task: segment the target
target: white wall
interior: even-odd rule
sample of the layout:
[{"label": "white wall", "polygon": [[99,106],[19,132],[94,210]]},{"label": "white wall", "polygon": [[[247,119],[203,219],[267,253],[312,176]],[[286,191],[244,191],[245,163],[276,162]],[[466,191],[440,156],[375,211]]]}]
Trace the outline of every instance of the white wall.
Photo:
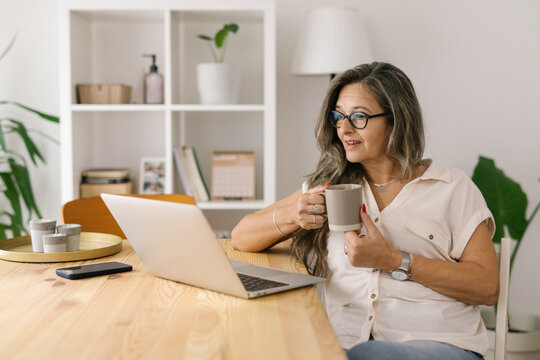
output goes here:
[{"label": "white wall", "polygon": [[[540,200],[540,140],[540,123],[540,2],[523,0],[511,1],[445,1],[439,0],[407,1],[395,0],[373,1],[356,1],[334,0],[333,5],[359,9],[370,39],[375,59],[390,62],[403,69],[414,83],[424,112],[427,132],[426,157],[433,158],[441,164],[459,168],[471,175],[479,154],[494,158],[498,166],[520,184],[528,195],[529,203],[536,205]],[[312,171],[318,158],[313,133],[313,128],[328,82],[328,77],[294,77],[288,73],[296,38],[290,34],[298,34],[303,16],[310,9],[329,5],[329,1],[316,0],[294,1],[279,0],[278,5],[278,112],[278,196],[282,197],[298,189],[305,175]],[[540,214],[526,232],[513,270],[510,305],[511,309],[540,314],[540,283],[534,275],[540,259]]]},{"label": "white wall", "polygon": [[[532,205],[540,201],[540,162],[536,159],[540,151],[538,116],[540,108],[540,2],[533,0],[484,0],[470,1],[396,0],[368,1],[277,0],[278,132],[277,182],[278,197],[283,197],[298,189],[306,174],[312,171],[318,157],[313,134],[313,126],[328,84],[328,77],[297,77],[289,74],[292,53],[304,14],[310,9],[331,4],[359,9],[368,32],[376,60],[393,62],[409,75],[416,87],[425,115],[427,134],[426,157],[434,158],[441,164],[459,168],[471,174],[479,154],[494,158],[504,171],[521,184]],[[0,99],[16,100],[58,115],[58,54],[56,1],[24,0],[14,1],[0,0],[0,49],[6,45],[14,31],[18,31],[18,40],[11,52],[0,64]],[[512,275],[511,309],[540,314],[540,283],[536,278],[536,265],[540,259],[540,221],[538,216],[526,234]],[[35,172],[33,178],[39,204],[45,216],[58,217],[60,207],[59,172],[59,147],[47,141],[39,142],[49,163]],[[1,113],[27,118],[27,123],[59,138],[57,127],[11,109],[1,108]]]},{"label": "white wall", "polygon": [[[59,89],[57,3],[53,0],[38,1],[34,0],[24,0],[16,1],[0,0],[0,52],[4,50],[16,32],[17,34],[16,42],[4,59],[0,61],[0,100],[12,100],[47,113],[59,116]],[[44,217],[58,218],[60,206],[60,146],[39,135],[33,135],[36,143],[47,163],[36,168],[29,163],[35,194],[39,208]],[[44,132],[59,142],[59,126],[11,105],[0,105],[0,117],[10,117],[23,121],[28,128]],[[23,154],[27,154],[19,139],[12,135],[8,135],[7,141],[11,148]],[[0,208],[5,209],[8,203],[2,195],[0,199]]]}]

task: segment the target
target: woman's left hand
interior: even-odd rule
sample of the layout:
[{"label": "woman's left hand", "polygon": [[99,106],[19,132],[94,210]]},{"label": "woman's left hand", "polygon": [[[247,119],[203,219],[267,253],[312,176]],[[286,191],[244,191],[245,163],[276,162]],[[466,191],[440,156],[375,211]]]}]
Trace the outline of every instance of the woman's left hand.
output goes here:
[{"label": "woman's left hand", "polygon": [[[345,251],[351,264],[356,267],[361,267],[381,269],[388,271],[392,271],[399,266],[401,256],[401,252],[391,247],[365,211],[361,210],[360,214],[363,224],[367,231],[367,235],[362,235],[360,230],[356,231],[351,231],[345,232]],[[396,261],[395,255],[399,256],[397,266],[394,266]]]}]

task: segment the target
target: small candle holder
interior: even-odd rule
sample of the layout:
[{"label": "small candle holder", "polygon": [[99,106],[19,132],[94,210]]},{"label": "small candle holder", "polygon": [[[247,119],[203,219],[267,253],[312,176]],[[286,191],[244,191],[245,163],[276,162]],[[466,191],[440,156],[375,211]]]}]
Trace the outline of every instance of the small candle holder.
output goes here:
[{"label": "small candle holder", "polygon": [[80,243],[81,225],[77,224],[63,224],[56,227],[57,233],[67,235],[67,251],[69,252],[74,251],[78,251],[80,248]]},{"label": "small candle holder", "polygon": [[42,236],[48,234],[55,234],[56,220],[46,219],[33,219],[29,221],[30,228],[30,232],[33,252],[43,253],[44,251]]},{"label": "small candle holder", "polygon": [[46,234],[42,236],[44,252],[47,253],[55,253],[66,252],[67,246],[68,236],[64,234],[53,233],[55,234]]}]

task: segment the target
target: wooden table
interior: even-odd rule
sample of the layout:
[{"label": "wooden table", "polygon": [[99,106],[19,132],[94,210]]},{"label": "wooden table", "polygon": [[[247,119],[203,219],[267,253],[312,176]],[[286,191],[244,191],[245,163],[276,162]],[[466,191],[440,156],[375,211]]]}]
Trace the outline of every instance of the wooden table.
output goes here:
[{"label": "wooden table", "polygon": [[[145,269],[129,243],[124,239],[122,251],[116,255],[82,262],[42,264],[18,263],[0,260],[0,358],[9,359],[274,359],[345,359],[345,355],[334,333],[314,288],[309,287],[251,300],[245,300],[151,276]],[[292,260],[284,243],[264,253],[245,253],[233,250],[225,239],[222,243],[230,258],[287,270],[306,272],[301,264]],[[102,262],[119,261],[133,265],[133,272],[78,280],[68,280],[55,275],[55,268]]]}]

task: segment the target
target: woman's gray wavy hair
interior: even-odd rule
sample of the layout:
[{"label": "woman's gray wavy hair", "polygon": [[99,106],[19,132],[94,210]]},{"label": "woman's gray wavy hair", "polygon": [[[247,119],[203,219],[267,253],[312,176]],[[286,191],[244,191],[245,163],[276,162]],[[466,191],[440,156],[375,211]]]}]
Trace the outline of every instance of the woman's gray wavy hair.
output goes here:
[{"label": "woman's gray wavy hair", "polygon": [[[335,109],[340,92],[346,85],[358,83],[375,98],[385,114],[387,123],[392,129],[386,148],[386,154],[400,170],[399,179],[409,179],[413,176],[414,168],[421,163],[425,144],[422,112],[412,83],[403,71],[391,64],[382,62],[360,65],[348,70],[334,78],[331,82],[315,128],[317,143],[321,154],[316,170],[308,176],[307,184],[309,188],[329,182],[333,184],[348,183],[360,183],[366,174],[362,163],[352,163],[347,160],[345,151],[335,129],[330,123],[331,113]],[[299,229],[293,234],[292,251],[297,258],[303,261],[310,273],[319,276],[325,276],[328,270],[327,259],[327,247],[328,227],[327,222],[322,228],[314,230]]]}]

